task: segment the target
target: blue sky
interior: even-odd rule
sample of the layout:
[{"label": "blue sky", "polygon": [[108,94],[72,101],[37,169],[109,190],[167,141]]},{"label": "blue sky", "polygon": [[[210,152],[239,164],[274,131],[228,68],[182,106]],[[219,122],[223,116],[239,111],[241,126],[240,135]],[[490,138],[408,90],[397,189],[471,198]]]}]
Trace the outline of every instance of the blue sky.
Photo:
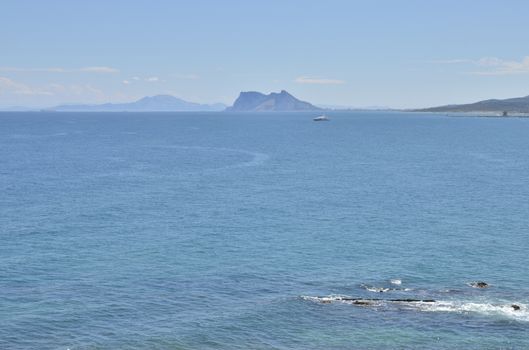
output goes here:
[{"label": "blue sky", "polygon": [[274,91],[285,89],[300,98],[320,105],[416,107],[468,102],[489,98],[503,98],[529,95],[529,31],[527,27],[529,1],[411,0],[364,1],[344,0],[309,1],[291,0],[194,0],[190,1],[136,0],[121,1],[117,0],[3,0],[0,4],[0,107],[21,105],[43,107],[64,103],[90,103],[130,101],[146,95],[170,94],[196,102],[223,102],[230,105],[241,90]]}]

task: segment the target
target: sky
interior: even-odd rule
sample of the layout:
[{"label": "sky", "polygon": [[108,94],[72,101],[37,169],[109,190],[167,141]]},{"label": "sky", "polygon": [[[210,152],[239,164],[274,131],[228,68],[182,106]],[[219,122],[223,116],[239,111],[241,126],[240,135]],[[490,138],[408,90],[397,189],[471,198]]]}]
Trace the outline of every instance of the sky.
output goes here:
[{"label": "sky", "polygon": [[67,103],[128,102],[145,96],[169,94],[194,102],[231,104],[241,91],[260,91],[266,93],[285,89],[297,97],[315,104],[354,107],[383,106],[397,108],[410,108],[469,102],[491,98],[505,98],[529,95],[529,31],[527,27],[529,1],[523,0],[369,0],[259,0],[45,0],[0,0],[0,108],[15,106],[46,107]]}]

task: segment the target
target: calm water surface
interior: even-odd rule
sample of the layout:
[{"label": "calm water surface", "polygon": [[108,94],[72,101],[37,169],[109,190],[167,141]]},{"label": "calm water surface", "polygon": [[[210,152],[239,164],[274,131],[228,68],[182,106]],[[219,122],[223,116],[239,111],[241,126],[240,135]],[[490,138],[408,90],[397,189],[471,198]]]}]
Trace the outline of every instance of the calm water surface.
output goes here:
[{"label": "calm water surface", "polygon": [[[424,114],[357,112],[330,114],[331,122],[314,123],[312,114],[148,113],[0,113],[0,349],[449,349],[529,349],[529,119],[453,118]],[[436,303],[397,303],[381,300],[370,306],[353,305],[339,298],[436,299]],[[467,283],[479,280],[489,282],[490,289],[470,288]],[[390,288],[382,294],[377,288]]]}]

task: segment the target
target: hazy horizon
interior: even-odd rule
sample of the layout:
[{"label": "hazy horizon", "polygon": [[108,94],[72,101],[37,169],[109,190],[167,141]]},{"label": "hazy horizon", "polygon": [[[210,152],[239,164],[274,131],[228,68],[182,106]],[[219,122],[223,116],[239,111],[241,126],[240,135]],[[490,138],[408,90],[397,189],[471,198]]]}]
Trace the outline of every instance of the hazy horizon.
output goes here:
[{"label": "hazy horizon", "polygon": [[390,349],[529,349],[529,275],[527,271],[529,192],[529,59],[527,17],[529,1],[383,0],[223,0],[4,0],[0,2],[0,238],[0,349],[78,350],[83,349],[287,350]]},{"label": "hazy horizon", "polygon": [[191,102],[232,104],[240,91],[259,91],[265,93],[285,89],[300,99],[319,105],[333,105],[349,107],[385,106],[393,108],[412,108],[472,102],[492,98],[505,98],[529,95],[529,53],[520,43],[527,42],[529,34],[524,27],[528,3],[520,1],[467,3],[453,1],[407,2],[378,1],[367,3],[343,1],[313,2],[290,1],[246,2],[233,0],[224,2],[196,1],[187,3],[164,1],[106,2],[102,1],[78,2],[56,0],[46,1],[3,1],[0,14],[2,55],[0,59],[0,109],[16,106],[36,108],[75,103],[89,104],[130,102],[145,96],[169,94]]}]

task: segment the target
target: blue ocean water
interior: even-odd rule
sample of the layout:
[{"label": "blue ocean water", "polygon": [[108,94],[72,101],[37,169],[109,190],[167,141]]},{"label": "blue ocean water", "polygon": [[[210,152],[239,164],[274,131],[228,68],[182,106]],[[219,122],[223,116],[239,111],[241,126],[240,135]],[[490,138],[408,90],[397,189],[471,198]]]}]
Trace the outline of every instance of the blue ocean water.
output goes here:
[{"label": "blue ocean water", "polygon": [[[80,113],[0,113],[0,349],[262,349],[516,349],[529,348],[529,119],[459,118],[425,114],[378,112],[330,113],[331,122],[313,122],[311,113]],[[343,298],[383,298],[369,305],[357,305]],[[387,301],[387,299],[436,299],[435,303]],[[483,290],[469,287],[471,281],[486,281],[491,286]]]}]

